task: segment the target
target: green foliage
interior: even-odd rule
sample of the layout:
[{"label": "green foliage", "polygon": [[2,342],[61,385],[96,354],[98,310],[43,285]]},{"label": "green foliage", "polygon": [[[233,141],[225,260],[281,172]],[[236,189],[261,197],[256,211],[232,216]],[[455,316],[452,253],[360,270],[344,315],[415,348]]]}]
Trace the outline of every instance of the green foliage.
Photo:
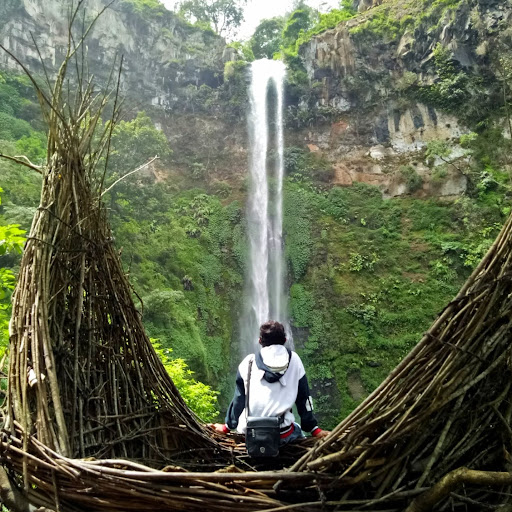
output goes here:
[{"label": "green foliage", "polygon": [[246,74],[248,65],[246,61],[229,61],[225,63],[224,70],[224,79],[228,82],[238,82],[241,76],[244,81]]},{"label": "green foliage", "polygon": [[[320,13],[318,22],[306,35],[304,42],[308,41],[313,36],[331,28],[335,27],[340,23],[349,19],[350,19],[356,15],[356,11],[352,9],[351,5],[349,7],[345,7],[342,9],[333,9],[326,13]],[[347,3],[351,4],[351,2]]]},{"label": "green foliage", "polygon": [[228,107],[231,111],[231,114],[235,116],[239,116],[245,113],[248,99],[247,92],[247,79],[248,63],[245,61],[230,61],[225,63],[224,73],[225,87],[225,93],[224,98]]},{"label": "green foliage", "polygon": [[[14,203],[18,209],[37,206],[38,204],[41,186],[41,175],[34,172],[28,172],[19,165],[4,159],[0,159],[0,173],[2,185],[5,192],[4,195],[5,203],[3,209],[4,216],[7,223],[22,223],[24,228],[29,228],[31,220],[23,216],[27,220],[24,222],[20,219],[20,215],[11,215],[7,213],[12,209]],[[8,142],[0,141],[0,152],[9,155],[16,155],[20,154],[17,148],[17,142]]]},{"label": "green foliage", "polygon": [[204,422],[210,422],[215,421],[219,413],[217,399],[219,393],[204,383],[197,381],[192,377],[194,372],[190,370],[184,359],[171,357],[172,349],[168,348],[163,348],[158,342],[158,340],[152,339],[153,345],[163,364],[166,370],[171,377],[188,407]]},{"label": "green foliage", "polygon": [[305,151],[301,148],[291,146],[284,149],[284,161],[285,173],[289,176],[292,181],[309,183],[313,180],[317,180],[323,182],[328,182],[332,176],[332,166],[323,155]]},{"label": "green foliage", "polygon": [[148,115],[144,112],[138,112],[136,118],[130,121],[121,121],[114,129],[111,143],[112,149],[109,158],[109,166],[111,170],[122,175],[138,167],[153,157],[157,155],[165,162],[172,153],[165,135],[161,131],[157,130]]},{"label": "green foliage", "polygon": [[4,226],[0,225],[0,256],[5,256],[7,253],[18,252],[20,255],[25,241],[24,235],[25,231],[21,229],[16,225],[10,225]]},{"label": "green foliage", "polygon": [[[0,359],[8,345],[8,326],[11,313],[11,304],[10,299],[15,286],[15,273],[9,268],[3,268],[2,261],[8,255],[14,253],[21,254],[25,239],[24,235],[25,231],[20,229],[18,225],[4,225],[0,224]],[[0,187],[0,194],[4,191]],[[1,195],[0,197],[0,205],[1,203]]]},{"label": "green foliage", "polygon": [[380,9],[375,11],[371,17],[367,21],[356,26],[350,30],[350,33],[356,41],[363,42],[375,42],[375,37],[384,41],[392,41],[398,38],[401,32],[400,22],[394,17],[391,9]]},{"label": "green foliage", "polygon": [[246,256],[246,245],[240,203],[234,201],[221,204],[219,197],[210,195],[199,189],[178,192],[176,188],[163,183],[154,185],[129,184],[116,196],[112,222],[117,244],[123,248],[122,256],[136,290],[143,297],[145,326],[151,336],[159,339],[163,348],[172,348],[174,356],[185,359],[198,376],[199,380],[223,389],[232,381],[226,369],[231,361],[230,342],[236,331],[236,312]]},{"label": "green foliage", "polygon": [[45,164],[47,148],[47,143],[45,135],[41,132],[36,132],[32,131],[29,137],[25,135],[16,141],[16,149],[17,153],[28,157],[34,164],[39,165]]},{"label": "green foliage", "polygon": [[485,87],[481,77],[459,68],[453,59],[449,50],[438,43],[434,51],[434,60],[435,70],[438,76],[437,80],[433,84],[419,87],[415,93],[422,101],[450,113],[454,113],[460,118],[471,124],[475,124],[487,116],[493,107],[493,97]]},{"label": "green foliage", "polygon": [[30,124],[24,120],[18,119],[4,112],[0,112],[0,140],[16,140],[22,137],[26,137],[30,136],[32,130]]},{"label": "green foliage", "polygon": [[129,10],[134,13],[146,19],[151,19],[163,17],[167,12],[165,7],[160,0],[121,0],[121,4],[124,8]]},{"label": "green foliage", "polygon": [[304,286],[295,282],[291,287],[290,292],[290,302],[291,320],[294,326],[299,328],[311,325],[312,321],[313,321],[312,314],[314,307],[314,302],[312,294],[305,290]]},{"label": "green foliage", "polygon": [[416,18],[414,25],[417,26],[422,24],[431,28],[438,27],[444,22],[446,22],[446,14],[454,15],[453,14],[457,8],[465,0],[429,0],[423,3],[423,9]]},{"label": "green foliage", "polygon": [[295,149],[288,154],[290,171],[285,189],[287,200],[306,206],[301,211],[285,208],[285,222],[290,222],[289,216],[307,218],[310,250],[305,272],[296,278],[291,260],[289,268],[294,278],[290,294],[291,324],[312,384],[323,396],[329,383],[334,385],[328,400],[315,400],[322,425],[333,426],[357,404],[348,385],[349,376],[357,375],[365,391],[369,394],[411,349],[438,313],[453,296],[490,245],[503,221],[509,201],[506,197],[503,178],[494,167],[487,171],[499,188],[488,188],[473,197],[464,197],[454,203],[444,203],[433,200],[395,199],[384,200],[376,187],[362,184],[325,190],[318,180],[296,178],[297,171],[306,168],[306,155]]},{"label": "green foliage", "polygon": [[238,53],[242,58],[245,62],[251,62],[255,60],[255,58],[261,58],[259,57],[255,57],[254,50],[251,44],[251,41],[242,42],[240,41],[235,41],[228,44],[228,47],[231,47],[237,50]]},{"label": "green foliage", "polygon": [[256,28],[249,42],[253,53],[254,58],[258,59],[265,58],[272,59],[274,55],[279,52],[282,44],[282,34],[284,26],[284,20],[281,16],[269,19],[263,19]]},{"label": "green foliage", "polygon": [[180,3],[180,13],[189,20],[205,24],[211,24],[214,31],[221,36],[226,36],[232,34],[239,27],[243,20],[243,9],[248,0],[185,0]]},{"label": "green foliage", "polygon": [[425,155],[428,159],[432,159],[436,157],[445,158],[449,158],[451,154],[451,149],[448,142],[439,140],[433,140],[428,142],[426,150]]},{"label": "green foliage", "polygon": [[407,187],[408,192],[412,193],[418,190],[422,187],[423,183],[423,179],[418,174],[414,167],[410,166],[400,166],[400,173],[402,178],[405,182]]},{"label": "green foliage", "polygon": [[285,171],[287,175],[304,174],[307,168],[306,153],[302,148],[292,146],[284,148],[284,163]]},{"label": "green foliage", "polygon": [[331,216],[338,221],[345,222],[347,217],[348,212],[348,208],[346,202],[346,196],[344,192],[341,188],[335,187],[330,190],[327,197],[328,201],[327,206],[323,211]]},{"label": "green foliage", "polygon": [[296,55],[296,50],[295,45],[300,35],[305,33],[316,24],[318,12],[307,6],[302,7],[293,11],[285,22],[282,34],[283,46],[285,48],[291,48]]},{"label": "green foliage", "polygon": [[[18,74],[13,72],[2,70],[0,73],[0,112],[12,117],[18,121],[26,121],[30,123],[30,128],[38,131],[44,128],[40,114],[38,101],[30,81],[24,74]],[[20,123],[16,123],[15,131],[22,132],[28,136],[27,125]],[[36,76],[36,81],[40,81],[40,78]],[[8,133],[12,134],[7,126]],[[0,135],[0,139],[5,138]],[[7,118],[3,117],[4,121]]]},{"label": "green foliage", "polygon": [[375,252],[368,255],[363,255],[358,252],[352,252],[349,259],[348,263],[348,267],[349,271],[354,272],[360,272],[364,270],[373,271],[375,264],[380,260]]},{"label": "green foliage", "polygon": [[434,184],[439,184],[443,182],[447,176],[448,174],[447,169],[445,165],[436,166],[432,173],[431,178],[431,182]]},{"label": "green foliage", "polygon": [[0,73],[0,111],[11,116],[17,113],[21,110],[22,103],[22,99],[18,91],[12,86],[7,83]]},{"label": "green foliage", "polygon": [[350,0],[343,0],[341,3],[341,9],[332,9],[326,13],[320,13],[304,4],[290,14],[290,16],[286,19],[282,33],[281,45],[281,49],[286,60],[292,68],[298,69],[297,63],[293,57],[297,57],[300,46],[310,40],[313,36],[325,31],[336,26],[340,23],[354,17],[357,13],[352,9],[352,4]]},{"label": "green foliage", "polygon": [[362,301],[358,303],[350,305],[347,309],[347,311],[364,324],[369,328],[377,318],[377,306],[379,299],[379,295],[375,293],[366,294],[361,292]]},{"label": "green foliage", "polygon": [[296,187],[287,187],[284,203],[284,224],[286,256],[290,263],[294,280],[298,280],[303,276],[307,269],[312,252],[312,248],[311,231],[312,227],[309,209],[307,199],[302,191]]}]

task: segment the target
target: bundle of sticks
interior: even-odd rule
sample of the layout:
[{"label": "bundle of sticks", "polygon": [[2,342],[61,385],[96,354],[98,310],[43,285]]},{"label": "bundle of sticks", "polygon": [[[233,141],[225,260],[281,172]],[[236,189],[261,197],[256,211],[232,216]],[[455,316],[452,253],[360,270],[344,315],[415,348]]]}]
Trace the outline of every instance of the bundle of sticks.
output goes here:
[{"label": "bundle of sticks", "polygon": [[[146,461],[163,460],[178,452],[197,450],[212,454],[221,448],[186,405],[157,355],[143,327],[140,313],[134,304],[133,291],[122,268],[120,257],[114,246],[105,208],[101,199],[106,191],[108,156],[112,131],[119,118],[120,107],[119,94],[121,63],[104,90],[96,90],[86,71],[85,56],[80,53],[85,38],[97,17],[77,40],[72,29],[82,3],[78,2],[69,26],[68,51],[54,81],[47,78],[46,87],[38,82],[22,64],[18,61],[34,84],[48,128],[47,164],[39,167],[20,159],[21,163],[41,173],[43,177],[41,200],[33,221],[20,266],[19,278],[13,298],[13,311],[10,329],[10,361],[6,417],[8,430],[18,422],[26,436],[33,433],[40,442],[64,455],[75,457],[127,457]],[[113,104],[110,119],[105,121],[105,109],[111,99]]]}]

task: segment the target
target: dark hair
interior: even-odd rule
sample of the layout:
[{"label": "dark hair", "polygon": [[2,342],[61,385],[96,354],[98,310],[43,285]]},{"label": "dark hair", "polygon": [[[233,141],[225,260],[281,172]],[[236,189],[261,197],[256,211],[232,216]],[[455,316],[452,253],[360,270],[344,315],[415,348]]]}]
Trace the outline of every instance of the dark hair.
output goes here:
[{"label": "dark hair", "polygon": [[286,342],[286,338],[284,326],[280,323],[276,321],[269,321],[262,324],[260,328],[260,338],[262,346],[278,345],[282,345]]}]

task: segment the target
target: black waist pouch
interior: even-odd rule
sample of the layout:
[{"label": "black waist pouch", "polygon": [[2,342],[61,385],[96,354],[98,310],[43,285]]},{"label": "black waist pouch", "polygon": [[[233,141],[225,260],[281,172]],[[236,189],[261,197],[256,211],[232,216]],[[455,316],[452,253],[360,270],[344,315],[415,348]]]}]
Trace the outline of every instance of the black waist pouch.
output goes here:
[{"label": "black waist pouch", "polygon": [[246,442],[246,446],[249,456],[254,457],[275,457],[279,455],[280,433],[280,418],[276,417],[253,417],[249,416],[247,419]]}]

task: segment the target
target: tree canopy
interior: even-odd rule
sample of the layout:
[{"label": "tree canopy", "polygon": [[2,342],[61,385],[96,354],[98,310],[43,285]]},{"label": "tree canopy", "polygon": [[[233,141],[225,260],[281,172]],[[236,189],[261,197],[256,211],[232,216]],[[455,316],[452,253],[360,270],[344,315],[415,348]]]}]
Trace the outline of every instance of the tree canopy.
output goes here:
[{"label": "tree canopy", "polygon": [[201,24],[208,24],[218,34],[224,37],[228,36],[234,33],[244,20],[243,8],[246,4],[248,0],[185,0],[180,5],[179,12],[186,18],[193,22],[197,22]]},{"label": "tree canopy", "polygon": [[282,39],[282,33],[284,25],[284,19],[281,17],[276,17],[274,18],[262,20],[256,29],[250,41],[251,48],[256,59],[265,58],[272,59],[274,54],[280,50]]},{"label": "tree canopy", "polygon": [[109,159],[109,166],[111,171],[123,174],[136,168],[156,155],[165,161],[172,153],[165,135],[160,131],[156,129],[152,121],[145,112],[138,112],[136,118],[130,121],[122,121],[114,128],[112,139],[112,149]]}]

